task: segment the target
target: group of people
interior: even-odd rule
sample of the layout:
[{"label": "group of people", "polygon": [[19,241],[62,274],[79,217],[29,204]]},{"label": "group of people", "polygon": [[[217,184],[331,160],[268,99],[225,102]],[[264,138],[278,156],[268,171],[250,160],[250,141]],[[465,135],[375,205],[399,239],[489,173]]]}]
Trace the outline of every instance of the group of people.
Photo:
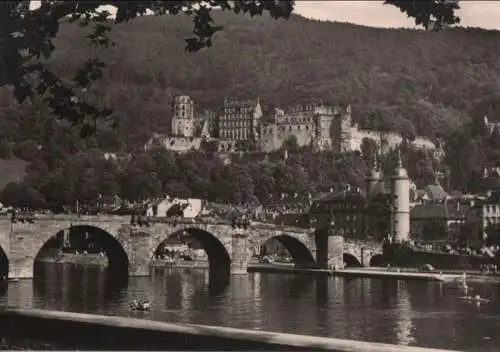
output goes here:
[{"label": "group of people", "polygon": [[495,264],[481,264],[480,267],[481,273],[492,273],[496,274],[497,272],[497,265]]}]

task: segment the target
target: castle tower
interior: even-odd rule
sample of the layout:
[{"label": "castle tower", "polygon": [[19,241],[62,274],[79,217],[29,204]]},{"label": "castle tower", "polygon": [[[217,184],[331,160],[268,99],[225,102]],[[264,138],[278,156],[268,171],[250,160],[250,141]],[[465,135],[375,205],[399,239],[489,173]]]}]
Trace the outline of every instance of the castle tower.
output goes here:
[{"label": "castle tower", "polygon": [[366,194],[368,198],[373,193],[375,189],[377,184],[381,181],[381,174],[380,170],[378,153],[377,152],[372,168],[366,178]]},{"label": "castle tower", "polygon": [[332,135],[334,142],[334,150],[338,153],[344,153],[352,151],[352,124],[351,107],[349,104],[344,111],[340,115],[335,118],[334,122],[333,135]]},{"label": "castle tower", "polygon": [[393,205],[392,216],[393,242],[400,243],[409,240],[410,228],[410,181],[406,170],[402,165],[401,153],[398,149],[398,163],[391,178],[392,184]]},{"label": "castle tower", "polygon": [[194,101],[188,96],[176,96],[174,99],[173,108],[172,129],[172,133],[174,136],[187,137],[194,137],[195,130],[194,113]]}]

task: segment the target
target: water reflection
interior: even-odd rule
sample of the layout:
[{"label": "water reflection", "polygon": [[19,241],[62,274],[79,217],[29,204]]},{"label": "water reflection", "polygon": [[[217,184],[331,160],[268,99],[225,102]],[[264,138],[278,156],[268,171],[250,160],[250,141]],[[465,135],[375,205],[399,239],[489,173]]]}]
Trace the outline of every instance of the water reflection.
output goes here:
[{"label": "water reflection", "polygon": [[[440,348],[480,351],[497,350],[500,340],[497,330],[500,323],[500,306],[497,302],[499,284],[473,285],[472,289],[485,297],[490,297],[495,301],[479,308],[456,299],[463,294],[455,285],[448,284],[417,282],[399,282],[365,279],[347,280],[340,278],[269,274],[250,274],[246,276],[232,276],[220,281],[226,283],[215,290],[212,281],[212,274],[207,270],[185,269],[154,270],[152,277],[118,280],[114,275],[109,276],[106,270],[66,265],[46,265],[36,280],[21,280],[16,283],[8,283],[8,291],[0,291],[0,304],[128,316],[167,321],[221,325],[235,327],[306,334]],[[149,299],[152,303],[152,312],[130,312],[127,304],[133,299]]]},{"label": "water reflection", "polygon": [[397,314],[396,327],[396,334],[399,344],[404,345],[408,345],[412,344],[415,340],[412,335],[413,324],[412,317],[412,309],[407,288],[406,287],[406,282],[402,281],[398,281],[397,284],[396,296],[397,300],[396,307]]}]

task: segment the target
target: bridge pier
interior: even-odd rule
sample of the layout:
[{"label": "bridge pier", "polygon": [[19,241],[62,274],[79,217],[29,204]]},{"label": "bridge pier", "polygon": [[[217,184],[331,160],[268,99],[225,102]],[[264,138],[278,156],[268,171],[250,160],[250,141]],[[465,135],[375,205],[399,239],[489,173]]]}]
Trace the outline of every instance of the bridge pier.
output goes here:
[{"label": "bridge pier", "polygon": [[316,262],[318,267],[322,269],[329,269],[333,266],[339,269],[345,268],[344,267],[343,255],[344,251],[344,239],[342,234],[333,233],[329,229],[324,231],[319,231],[315,234],[316,250]]},{"label": "bridge pier", "polygon": [[232,255],[230,271],[231,274],[240,275],[247,274],[248,265],[250,258],[249,243],[248,234],[245,229],[236,229],[232,235],[232,239],[231,245]]},{"label": "bridge pier", "polygon": [[9,271],[8,278],[15,278],[24,279],[33,278],[34,274],[34,262],[37,251],[34,249],[37,248],[36,240],[31,229],[27,228],[30,225],[19,225],[15,228],[13,227],[9,233],[9,251],[8,255],[9,259]]},{"label": "bridge pier", "polygon": [[364,247],[362,247],[361,250],[361,263],[362,267],[368,267],[370,266],[370,262],[372,255],[371,251]]}]

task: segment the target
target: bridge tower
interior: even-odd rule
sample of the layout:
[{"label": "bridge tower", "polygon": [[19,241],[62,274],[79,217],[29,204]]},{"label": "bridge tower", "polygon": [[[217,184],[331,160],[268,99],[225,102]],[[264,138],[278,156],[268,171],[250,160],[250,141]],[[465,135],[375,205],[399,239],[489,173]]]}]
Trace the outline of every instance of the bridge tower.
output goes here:
[{"label": "bridge tower", "polygon": [[402,166],[401,152],[399,148],[398,153],[398,163],[391,178],[392,183],[393,201],[392,217],[393,241],[399,243],[409,240],[410,228],[410,209],[409,205],[410,201],[410,181],[406,169]]},{"label": "bridge tower", "polygon": [[317,231],[315,235],[316,255],[316,264],[321,269],[329,269],[333,267],[337,269],[344,269],[344,263],[343,257],[344,249],[344,235],[343,231],[336,228],[331,220],[327,228]]}]

